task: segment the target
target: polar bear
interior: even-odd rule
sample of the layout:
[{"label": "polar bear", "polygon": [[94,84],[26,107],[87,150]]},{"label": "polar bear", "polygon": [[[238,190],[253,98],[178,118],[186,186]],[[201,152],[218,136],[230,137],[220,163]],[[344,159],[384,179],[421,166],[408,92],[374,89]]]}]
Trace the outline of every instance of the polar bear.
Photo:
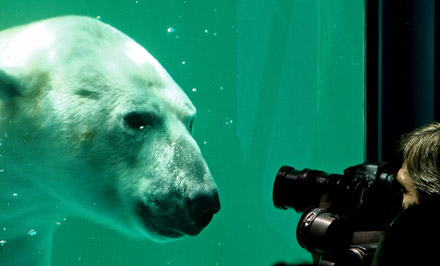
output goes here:
[{"label": "polar bear", "polygon": [[114,28],[95,19],[77,16],[66,16],[41,21],[0,32],[0,265],[49,265],[52,234],[57,224],[61,224],[68,215],[85,216],[116,229],[127,235],[161,241],[200,233],[220,208],[217,187],[191,133],[196,110],[188,98],[161,65],[140,45]]}]

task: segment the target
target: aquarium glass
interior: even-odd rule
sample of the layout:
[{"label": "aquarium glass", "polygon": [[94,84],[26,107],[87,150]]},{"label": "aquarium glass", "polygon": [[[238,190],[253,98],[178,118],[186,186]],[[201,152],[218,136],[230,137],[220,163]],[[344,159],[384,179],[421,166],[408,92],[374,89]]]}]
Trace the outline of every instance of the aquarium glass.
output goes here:
[{"label": "aquarium glass", "polygon": [[222,209],[200,235],[166,243],[156,243],[146,239],[132,239],[85,218],[66,217],[59,225],[54,236],[52,265],[124,265],[190,265],[194,266],[239,265],[273,265],[277,262],[311,262],[311,256],[297,244],[295,231],[300,215],[293,210],[278,210],[272,204],[272,189],[276,173],[282,165],[289,165],[299,169],[309,168],[341,173],[346,167],[363,162],[364,148],[364,0],[103,0],[55,1],[51,0],[0,0],[0,30],[46,18],[70,14],[89,16],[111,25],[128,35],[148,50],[165,68],[191,99],[198,111],[194,126],[194,137],[199,145],[219,188]]}]

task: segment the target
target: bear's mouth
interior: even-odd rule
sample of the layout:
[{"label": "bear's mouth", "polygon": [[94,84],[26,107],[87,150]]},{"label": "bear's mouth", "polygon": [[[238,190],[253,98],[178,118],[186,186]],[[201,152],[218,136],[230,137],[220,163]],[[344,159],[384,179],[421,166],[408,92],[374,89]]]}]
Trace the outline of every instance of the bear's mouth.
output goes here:
[{"label": "bear's mouth", "polygon": [[154,212],[152,208],[140,201],[136,205],[137,213],[143,225],[148,231],[166,238],[179,238],[185,235],[196,236],[210,223],[215,213],[219,211],[220,207],[215,206],[208,210],[202,211],[191,211],[190,207],[188,211],[176,211],[174,215],[170,215],[170,210],[165,210],[162,212]]}]

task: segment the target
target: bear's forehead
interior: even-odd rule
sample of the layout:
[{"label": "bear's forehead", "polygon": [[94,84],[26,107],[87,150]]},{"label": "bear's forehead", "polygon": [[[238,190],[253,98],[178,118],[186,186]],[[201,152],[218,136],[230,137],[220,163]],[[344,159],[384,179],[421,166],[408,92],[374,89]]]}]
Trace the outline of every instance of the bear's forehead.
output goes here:
[{"label": "bear's forehead", "polygon": [[196,112],[195,108],[188,97],[183,91],[166,72],[159,76],[157,69],[149,67],[141,67],[125,66],[121,64],[99,68],[93,65],[87,63],[79,67],[73,71],[68,70],[53,76],[53,88],[60,91],[61,94],[69,93],[81,98],[87,98],[124,106],[124,108],[148,111],[153,106],[157,109],[177,113],[179,117],[186,117],[193,116]]},{"label": "bear's forehead", "polygon": [[177,84],[172,79],[168,74],[161,79],[154,78],[149,75],[142,75],[142,72],[135,75],[130,74],[127,88],[124,89],[124,93],[129,97],[131,102],[139,106],[146,105],[150,106],[151,104],[156,103],[164,108],[168,110],[174,110],[181,115],[185,117],[194,115],[196,111],[195,107],[187,96]]}]

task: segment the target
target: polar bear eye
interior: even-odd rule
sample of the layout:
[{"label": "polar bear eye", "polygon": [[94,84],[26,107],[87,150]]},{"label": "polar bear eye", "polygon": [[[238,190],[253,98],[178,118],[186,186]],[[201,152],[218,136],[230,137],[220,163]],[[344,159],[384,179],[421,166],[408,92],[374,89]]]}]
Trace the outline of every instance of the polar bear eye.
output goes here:
[{"label": "polar bear eye", "polygon": [[142,130],[148,127],[152,127],[154,125],[158,122],[158,120],[154,115],[146,113],[131,112],[131,113],[126,114],[123,118],[123,120],[126,126],[131,129],[138,130]]},{"label": "polar bear eye", "polygon": [[194,118],[192,118],[189,124],[189,132],[192,133],[193,131]]}]

